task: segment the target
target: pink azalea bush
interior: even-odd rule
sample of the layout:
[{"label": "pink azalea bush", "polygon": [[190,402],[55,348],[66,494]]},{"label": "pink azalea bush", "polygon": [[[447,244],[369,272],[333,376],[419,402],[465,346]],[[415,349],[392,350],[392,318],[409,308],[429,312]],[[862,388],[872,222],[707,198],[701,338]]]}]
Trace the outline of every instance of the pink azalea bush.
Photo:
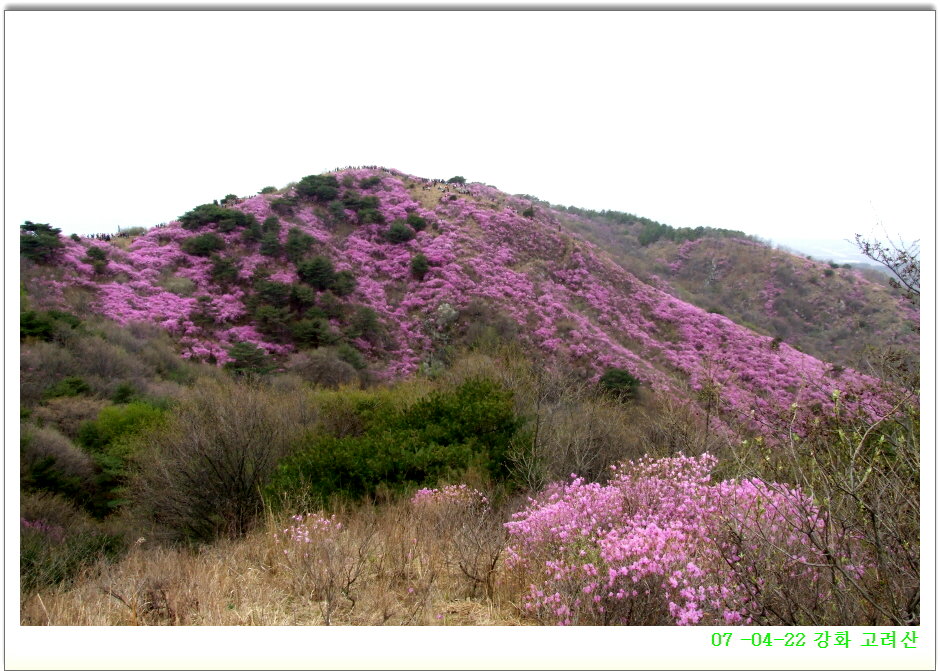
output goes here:
[{"label": "pink azalea bush", "polygon": [[[712,482],[710,472],[718,461],[708,454],[699,457],[647,458],[614,466],[609,484],[590,483],[576,477],[569,483],[552,485],[505,525],[511,538],[507,568],[530,582],[524,608],[540,619],[561,624],[644,624],[713,625],[767,623],[768,612],[787,611],[779,602],[785,600],[791,609],[820,610],[833,586],[824,580],[829,560],[815,541],[830,532],[818,507],[800,490],[758,480]],[[841,557],[842,567],[857,579],[863,571],[863,560]]]},{"label": "pink azalea bush", "polygon": [[343,529],[343,525],[337,521],[335,515],[326,517],[318,513],[307,513],[306,515],[298,514],[291,517],[291,524],[274,535],[275,544],[283,546],[282,553],[289,556],[310,557],[311,547],[321,544],[334,542]]},{"label": "pink azalea bush", "polygon": [[487,509],[489,502],[487,497],[481,492],[465,484],[458,485],[448,485],[438,489],[430,489],[426,488],[417,490],[410,500],[412,505],[424,507],[453,506],[458,506]]}]

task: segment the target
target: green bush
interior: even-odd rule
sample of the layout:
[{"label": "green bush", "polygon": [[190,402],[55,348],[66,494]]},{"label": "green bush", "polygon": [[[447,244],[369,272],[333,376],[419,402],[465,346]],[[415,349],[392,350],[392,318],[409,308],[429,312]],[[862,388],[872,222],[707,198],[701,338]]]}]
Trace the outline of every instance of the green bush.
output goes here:
[{"label": "green bush", "polygon": [[365,189],[369,189],[376,186],[380,185],[383,179],[379,176],[371,176],[373,177],[364,178],[360,183],[360,188]]},{"label": "green bush", "polygon": [[336,272],[329,287],[332,292],[338,296],[346,296],[352,293],[355,289],[357,285],[357,281],[355,275],[349,270]]},{"label": "green bush", "polygon": [[212,260],[211,278],[217,283],[224,286],[237,282],[239,277],[239,267],[237,263],[229,259],[218,256],[213,256]]},{"label": "green bush", "polygon": [[224,248],[225,244],[222,238],[212,232],[185,239],[181,244],[182,250],[188,254],[196,256],[207,257],[213,253]]},{"label": "green bush", "polygon": [[410,264],[410,267],[412,274],[417,280],[422,281],[429,270],[430,266],[426,256],[422,253],[419,253],[412,257]]},{"label": "green bush", "polygon": [[297,204],[295,199],[290,197],[284,197],[282,198],[273,199],[270,203],[271,210],[277,214],[283,216],[292,215]]},{"label": "green bush", "polygon": [[303,319],[294,323],[291,327],[291,332],[294,340],[299,346],[306,347],[317,347],[334,344],[338,341],[339,335],[332,328],[327,320],[322,318],[316,319]]},{"label": "green bush", "polygon": [[241,236],[243,241],[247,243],[257,242],[261,240],[263,236],[261,225],[255,220],[246,227]]},{"label": "green bush", "polygon": [[359,221],[364,224],[375,223],[384,223],[385,219],[379,210],[371,208],[359,210]]},{"label": "green bush", "polygon": [[533,207],[529,207],[524,210],[523,209],[522,215],[525,217],[530,218],[534,217],[535,213],[534,209]]},{"label": "green bush", "polygon": [[415,230],[399,220],[392,223],[385,234],[386,239],[393,243],[403,243],[412,240],[415,236]]},{"label": "green bush", "polygon": [[289,286],[290,291],[289,298],[290,305],[292,309],[298,312],[302,312],[312,307],[316,304],[316,292],[312,287],[302,284],[294,284]]},{"label": "green bush", "polygon": [[285,255],[289,261],[296,264],[307,254],[312,247],[315,240],[312,236],[302,231],[298,228],[294,227],[289,230],[284,248]]},{"label": "green bush", "polygon": [[326,317],[330,319],[344,319],[348,311],[348,306],[334,295],[329,292],[320,294],[317,305],[317,309]]},{"label": "green bush", "polygon": [[270,216],[265,219],[261,227],[262,233],[272,233],[279,234],[281,229],[281,223],[278,217],[274,216]]},{"label": "green bush", "polygon": [[119,404],[124,404],[132,402],[139,393],[132,383],[122,382],[117,387],[112,395],[111,399],[112,403]]},{"label": "green bush", "polygon": [[339,192],[339,184],[335,176],[331,175],[309,175],[300,180],[296,186],[296,190],[299,195],[315,200],[323,202],[331,201],[336,198]]},{"label": "green bush", "polygon": [[277,192],[277,188],[273,186],[266,186],[261,189],[259,193],[263,195],[265,194],[269,194]]},{"label": "green bush", "polygon": [[406,222],[410,226],[417,231],[421,231],[425,229],[427,225],[427,221],[422,217],[412,212],[407,215]]},{"label": "green bush", "polygon": [[100,247],[90,247],[86,253],[86,260],[93,267],[95,274],[103,274],[108,264],[108,260],[107,251]]},{"label": "green bush", "polygon": [[339,359],[349,364],[357,370],[361,370],[365,368],[366,364],[361,354],[356,348],[349,344],[344,342],[337,347],[337,355]]},{"label": "green bush", "polygon": [[99,260],[103,261],[107,260],[107,251],[99,246],[88,247],[86,254],[89,259],[95,260]]},{"label": "green bush", "polygon": [[75,376],[69,376],[60,380],[48,388],[42,396],[46,399],[71,396],[87,395],[91,393],[91,387],[82,378]]},{"label": "green bush", "polygon": [[82,322],[78,317],[67,312],[56,310],[41,312],[26,310],[20,313],[20,338],[35,337],[47,341],[54,340],[56,333],[79,328]]},{"label": "green bush", "polygon": [[56,259],[64,245],[60,238],[61,229],[55,228],[48,224],[37,224],[26,220],[21,226],[20,237],[20,254],[25,257],[37,263],[48,263]]},{"label": "green bush", "polygon": [[373,344],[378,344],[384,334],[384,329],[378,318],[378,314],[371,308],[367,306],[358,306],[350,318],[345,334],[350,339],[362,338]]},{"label": "green bush", "polygon": [[334,223],[343,223],[347,221],[346,208],[343,202],[339,200],[334,200],[329,203],[327,209]]},{"label": "green bush", "polygon": [[137,401],[122,405],[114,405],[103,408],[100,412],[97,419],[80,426],[77,439],[79,444],[93,452],[126,451],[128,439],[141,431],[149,429],[163,421],[166,412],[146,402]]},{"label": "green bush", "polygon": [[127,494],[126,490],[129,465],[134,456],[134,437],[143,432],[159,428],[165,422],[165,411],[148,403],[137,401],[122,405],[116,405],[104,408],[99,414],[98,419],[80,426],[77,441],[91,453],[98,468],[96,483],[98,492],[88,509],[96,517],[101,518],[127,503]]},{"label": "green bush", "polygon": [[22,519],[20,526],[20,588],[22,593],[29,594],[41,589],[59,584],[68,584],[84,567],[93,565],[102,559],[114,560],[126,551],[126,543],[120,535],[88,528],[78,530],[68,529],[39,520]]},{"label": "green bush", "polygon": [[291,319],[290,313],[288,307],[277,307],[269,305],[261,305],[254,313],[257,329],[262,333],[276,339],[281,340],[285,339],[289,333],[289,326]]},{"label": "green bush", "polygon": [[290,304],[292,296],[292,285],[280,282],[263,280],[255,283],[255,288],[258,300],[263,304],[270,305],[276,307],[286,307]]},{"label": "green bush", "polygon": [[245,227],[250,225],[255,218],[251,215],[234,209],[225,208],[215,204],[202,204],[178,218],[183,228],[189,230],[196,230],[212,223],[216,223],[219,230],[224,232],[233,230],[238,227]]},{"label": "green bush", "polygon": [[251,343],[245,342],[238,342],[227,351],[231,360],[226,363],[224,367],[236,375],[246,377],[270,373],[275,367],[266,351]]},{"label": "green bush", "polygon": [[374,495],[380,490],[402,491],[418,486],[436,485],[443,479],[456,479],[472,467],[498,481],[505,480],[509,473],[507,453],[511,439],[521,424],[515,414],[511,392],[490,381],[472,379],[451,390],[436,392],[401,411],[375,405],[359,418],[366,427],[363,433],[339,437],[312,433],[296,445],[292,455],[280,463],[264,492],[273,504],[284,494],[310,497],[325,505],[334,497],[356,500]]},{"label": "green bush", "polygon": [[605,391],[622,400],[633,399],[639,389],[640,381],[626,370],[617,368],[608,368],[604,373],[599,380],[600,387]]},{"label": "green bush", "polygon": [[462,176],[454,176],[447,180],[447,183],[457,184],[461,184],[461,185],[466,183],[466,179]]},{"label": "green bush", "polygon": [[277,233],[271,232],[263,234],[259,249],[260,254],[271,257],[276,257],[280,255],[282,251],[282,247]]},{"label": "green bush", "polygon": [[297,271],[301,280],[318,290],[323,291],[330,288],[335,278],[334,267],[332,261],[328,258],[321,256],[317,256],[310,260],[301,262],[297,266]]}]

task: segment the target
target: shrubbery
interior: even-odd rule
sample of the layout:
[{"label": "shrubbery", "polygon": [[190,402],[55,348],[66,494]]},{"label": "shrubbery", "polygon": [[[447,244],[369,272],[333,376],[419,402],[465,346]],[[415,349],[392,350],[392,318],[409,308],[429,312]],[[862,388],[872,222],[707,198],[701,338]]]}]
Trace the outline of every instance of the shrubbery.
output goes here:
[{"label": "shrubbery", "polygon": [[415,236],[415,231],[403,222],[399,220],[392,223],[384,235],[391,243],[403,243],[412,240]]},{"label": "shrubbery", "polygon": [[328,257],[318,256],[310,260],[301,262],[297,266],[298,275],[302,281],[310,285],[319,291],[323,291],[331,287],[334,281],[335,277],[334,267],[332,262]]},{"label": "shrubbery", "polygon": [[46,341],[53,341],[57,333],[67,332],[79,328],[82,322],[78,317],[67,312],[57,310],[41,311],[25,310],[20,312],[20,335],[21,339],[33,337]]},{"label": "shrubbery", "polygon": [[61,229],[55,228],[48,224],[39,224],[28,221],[21,225],[20,236],[20,255],[38,263],[49,263],[58,257],[64,245],[60,238]]},{"label": "shrubbery", "polygon": [[639,388],[640,381],[630,373],[625,370],[617,368],[611,368],[606,370],[599,380],[600,387],[607,392],[622,400],[627,400],[635,397]]},{"label": "shrubbery", "polygon": [[331,201],[337,197],[339,190],[339,184],[335,176],[331,175],[309,175],[300,180],[295,187],[298,194],[302,196],[323,202]]},{"label": "shrubbery", "polygon": [[185,239],[181,244],[182,250],[188,254],[197,256],[208,257],[214,252],[218,251],[224,248],[225,244],[222,238],[216,234],[211,233],[204,234]]},{"label": "shrubbery", "polygon": [[293,454],[280,464],[266,491],[273,502],[283,494],[317,499],[324,504],[334,497],[354,499],[374,495],[381,490],[404,491],[410,487],[435,484],[443,478],[458,476],[468,469],[475,468],[498,481],[508,477],[507,452],[509,443],[520,423],[514,412],[511,393],[487,380],[468,380],[453,390],[436,392],[401,411],[373,407],[364,421],[367,427],[362,434],[344,436],[310,435],[297,445]]},{"label": "shrubbery", "polygon": [[94,564],[103,558],[112,560],[122,555],[127,545],[120,535],[101,530],[91,525],[67,528],[38,519],[20,518],[20,588],[22,593],[29,594],[43,588],[62,583],[67,584],[75,578],[81,569]]},{"label": "shrubbery", "polygon": [[410,267],[412,274],[418,281],[422,281],[429,270],[430,266],[427,258],[423,253],[419,253],[412,257],[410,264]]},{"label": "shrubbery", "polygon": [[284,247],[284,253],[288,260],[296,264],[307,254],[312,247],[315,240],[312,236],[302,231],[298,228],[294,227],[289,230]]},{"label": "shrubbery", "polygon": [[234,209],[222,207],[214,204],[204,204],[196,207],[192,210],[179,217],[179,221],[183,228],[190,230],[196,230],[212,223],[216,223],[219,230],[223,232],[231,231],[239,227],[247,227],[255,220],[253,216]]},{"label": "shrubbery", "polygon": [[286,455],[290,444],[312,425],[315,418],[309,399],[295,390],[281,391],[259,384],[225,380],[213,381],[204,380],[183,393],[164,427],[141,435],[140,465],[130,491],[137,504],[136,511],[154,525],[156,533],[172,538],[207,541],[223,534],[237,535],[248,531],[262,511],[260,492],[278,460]]}]

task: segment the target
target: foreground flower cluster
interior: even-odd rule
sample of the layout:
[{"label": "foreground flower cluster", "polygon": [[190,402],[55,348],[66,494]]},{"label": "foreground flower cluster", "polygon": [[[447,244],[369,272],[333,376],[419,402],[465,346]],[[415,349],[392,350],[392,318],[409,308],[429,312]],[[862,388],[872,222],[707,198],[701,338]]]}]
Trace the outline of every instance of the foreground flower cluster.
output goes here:
[{"label": "foreground flower cluster", "polygon": [[[588,483],[579,478],[550,487],[506,524],[512,542],[508,550],[508,566],[531,582],[524,608],[541,619],[559,624],[638,624],[719,625],[752,623],[782,596],[807,610],[818,609],[828,596],[820,568],[828,560],[812,541],[826,535],[825,521],[818,508],[799,490],[756,480],[712,482],[709,473],[718,461],[710,455],[630,462],[614,468],[609,484]],[[856,579],[864,571],[859,561],[844,566]]]}]

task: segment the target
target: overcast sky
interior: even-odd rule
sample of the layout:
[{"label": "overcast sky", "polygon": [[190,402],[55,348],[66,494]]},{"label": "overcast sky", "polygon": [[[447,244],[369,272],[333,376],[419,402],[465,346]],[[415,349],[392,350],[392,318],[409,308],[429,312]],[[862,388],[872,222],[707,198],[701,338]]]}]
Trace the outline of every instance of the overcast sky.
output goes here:
[{"label": "overcast sky", "polygon": [[112,232],[119,226],[152,226],[229,192],[244,195],[347,164],[378,164],[426,177],[464,176],[513,193],[527,193],[555,203],[632,212],[675,226],[712,226],[738,229],[770,239],[851,237],[883,223],[887,231],[910,239],[932,234],[934,195],[934,14],[927,12],[413,12],[293,13],[7,12],[6,17],[6,213],[8,222],[45,221],[70,232]]}]

